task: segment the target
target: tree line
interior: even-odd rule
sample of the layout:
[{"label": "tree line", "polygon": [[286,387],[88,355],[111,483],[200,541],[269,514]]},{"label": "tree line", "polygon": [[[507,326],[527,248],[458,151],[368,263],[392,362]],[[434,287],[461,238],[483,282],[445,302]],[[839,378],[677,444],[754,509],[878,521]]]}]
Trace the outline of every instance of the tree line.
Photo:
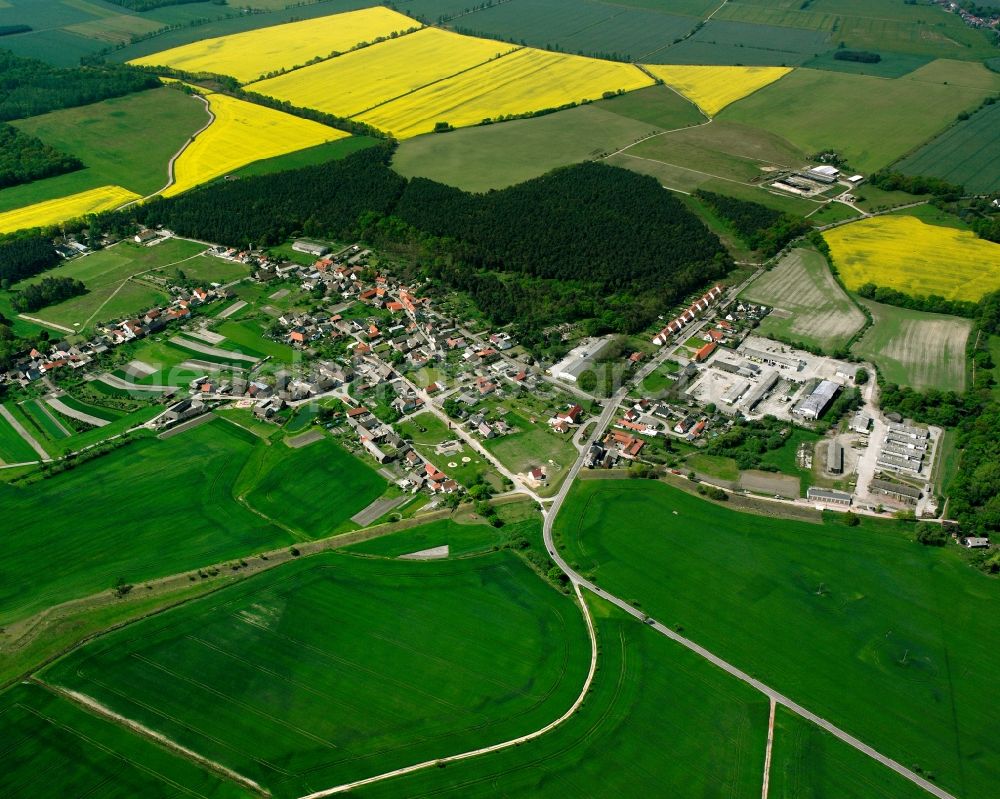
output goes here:
[{"label": "tree line", "polygon": [[21,57],[7,50],[0,50],[0,121],[20,119],[64,108],[80,106],[162,85],[156,75],[127,65],[119,64],[59,68],[35,59]]},{"label": "tree line", "polygon": [[[205,0],[107,0],[112,3],[134,11],[143,12],[153,10],[164,7],[188,4],[198,2],[205,2]],[[216,5],[225,5],[227,0],[211,0]]]},{"label": "tree line", "polygon": [[778,211],[758,203],[698,189],[694,195],[706,203],[726,222],[748,246],[769,256],[777,253],[791,240],[811,230],[809,223],[802,217]]},{"label": "tree line", "polygon": [[32,312],[86,293],[87,289],[81,281],[67,277],[46,277],[36,284],[30,284],[18,290],[11,299],[11,306],[18,312]]},{"label": "tree line", "polygon": [[971,318],[975,318],[979,313],[979,303],[962,300],[949,300],[939,295],[913,296],[892,288],[878,286],[874,283],[868,282],[858,288],[857,293],[864,298],[878,302],[926,312],[947,314]]},{"label": "tree line", "polygon": [[918,175],[906,175],[897,171],[883,169],[873,174],[867,179],[869,184],[886,191],[902,191],[916,195],[931,195],[944,198],[956,198],[964,194],[964,187],[938,178]]},{"label": "tree line", "polygon": [[84,165],[77,157],[61,152],[38,139],[6,123],[0,123],[0,189],[81,169]]}]

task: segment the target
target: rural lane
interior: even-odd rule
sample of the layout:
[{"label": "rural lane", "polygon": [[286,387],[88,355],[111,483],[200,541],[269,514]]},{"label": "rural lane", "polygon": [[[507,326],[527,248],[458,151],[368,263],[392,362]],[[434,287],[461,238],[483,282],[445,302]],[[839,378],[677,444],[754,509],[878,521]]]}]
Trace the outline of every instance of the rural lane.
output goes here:
[{"label": "rural lane", "polygon": [[601,434],[629,389],[627,385],[618,392],[602,414],[595,429],[588,438],[584,452],[576,461],[549,509],[544,511],[543,536],[546,548],[551,558],[576,586],[586,588],[658,632],[702,657],[732,676],[752,686],[775,702],[817,725],[839,739],[914,783],[939,799],[956,799],[953,796],[891,758],[887,757],[830,722],[807,709],[691,640],[649,617],[622,599],[601,588],[578,573],[558,552],[554,542],[553,531],[555,519],[575,479],[583,467],[586,450]]}]

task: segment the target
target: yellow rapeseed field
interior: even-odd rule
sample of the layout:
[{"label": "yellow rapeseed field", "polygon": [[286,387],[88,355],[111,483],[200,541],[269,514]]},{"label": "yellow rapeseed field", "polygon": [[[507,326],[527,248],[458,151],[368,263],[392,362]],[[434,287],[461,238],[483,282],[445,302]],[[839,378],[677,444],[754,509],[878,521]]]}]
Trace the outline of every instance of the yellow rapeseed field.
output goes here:
[{"label": "yellow rapeseed field", "polygon": [[90,214],[113,209],[130,201],[140,199],[138,195],[119,186],[112,185],[98,188],[61,198],[41,202],[28,206],[0,213],[0,234],[22,229],[53,225]]},{"label": "yellow rapeseed field", "polygon": [[335,51],[346,52],[357,44],[421,26],[417,21],[384,7],[375,7],[269,27],[195,42],[136,59],[130,62],[137,65],[166,66],[193,72],[204,71],[231,76],[242,82],[253,81],[270,72],[301,65],[315,57],[324,57]]},{"label": "yellow rapeseed field", "polygon": [[898,290],[914,296],[938,295],[948,299],[977,301],[986,293],[1000,289],[1000,245],[980,239],[970,232],[925,223],[911,216],[888,215],[863,220],[829,230],[823,234],[830,247],[832,259],[847,288],[854,290],[867,283]]},{"label": "yellow rapeseed field", "polygon": [[501,54],[510,52],[515,46],[506,43],[464,36],[434,28],[426,28],[412,34],[251,85],[249,90],[288,101],[297,106],[313,108],[341,116],[354,115],[433,82],[479,65]]},{"label": "yellow rapeseed field", "polygon": [[652,79],[633,65],[523,48],[479,67],[433,84],[360,115],[358,118],[401,139],[433,131],[436,122],[446,122],[455,127],[477,124],[484,120],[542,110],[584,100],[600,99],[604,92],[628,91],[652,85]]},{"label": "yellow rapeseed field", "polygon": [[747,96],[791,72],[791,68],[781,67],[707,66],[669,65],[646,65],[646,69],[694,103],[707,115],[713,116],[730,104]]},{"label": "yellow rapeseed field", "polygon": [[256,161],[281,155],[298,150],[347,137],[347,133],[307,120],[268,108],[220,94],[209,94],[207,99],[215,119],[207,129],[197,136],[174,163],[174,183],[162,193],[165,197],[175,195]]}]

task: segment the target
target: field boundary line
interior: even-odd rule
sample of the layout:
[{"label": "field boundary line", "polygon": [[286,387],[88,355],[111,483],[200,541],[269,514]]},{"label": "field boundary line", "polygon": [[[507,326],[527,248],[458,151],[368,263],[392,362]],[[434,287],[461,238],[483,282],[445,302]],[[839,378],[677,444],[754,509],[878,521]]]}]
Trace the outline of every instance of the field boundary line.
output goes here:
[{"label": "field boundary line", "polygon": [[768,729],[765,754],[761,799],[768,799],[770,773],[772,761],[772,756],[774,733],[774,727],[776,711],[776,703],[773,697],[770,700]]},{"label": "field boundary line", "polygon": [[18,314],[18,317],[27,321],[33,322],[43,326],[48,327],[72,334],[78,332],[69,327],[50,322],[37,317],[33,317],[25,314]]},{"label": "field boundary line", "polygon": [[593,619],[582,593],[580,584],[574,582],[574,589],[578,603],[585,620],[591,644],[591,658],[589,670],[579,695],[570,707],[558,718],[536,731],[496,744],[462,753],[420,763],[349,783],[336,786],[306,795],[299,799],[319,799],[397,777],[403,776],[433,767],[461,761],[503,750],[538,738],[546,734],[573,716],[582,705],[589,691],[596,672],[598,653],[597,637]]},{"label": "field boundary line", "polygon": [[499,55],[453,73],[431,81],[398,95],[377,103],[354,114],[349,115],[346,119],[355,119],[374,110],[382,107],[404,98],[431,86],[475,70],[511,55],[522,50],[529,49],[523,46],[512,45],[512,49]]},{"label": "field boundary line", "polygon": [[168,177],[166,184],[156,191],[138,200],[133,201],[116,210],[123,210],[131,205],[161,194],[175,184],[175,163],[191,145],[197,137],[206,131],[217,120],[207,97],[195,92],[194,96],[204,104],[209,118],[203,126],[192,134],[182,146],[170,158],[167,165]]},{"label": "field boundary line", "polygon": [[254,781],[176,742],[164,735],[138,722],[121,715],[85,694],[45,682],[34,676],[31,681],[49,691],[70,701],[87,711],[126,728],[188,759],[249,789],[262,796],[270,796],[270,792]]},{"label": "field boundary line", "polygon": [[[811,722],[844,743],[893,771],[939,799],[956,799],[956,797],[905,766],[798,703],[691,639],[651,617],[628,602],[584,577],[560,553],[554,539],[554,522],[575,480],[583,468],[585,456],[582,452],[571,469],[548,511],[544,511],[543,530],[543,541],[550,558],[569,579],[578,593],[581,586],[593,592],[659,633],[709,662],[727,674],[750,686],[795,714]],[[655,356],[630,380],[608,399],[592,433],[586,443],[585,452],[593,444],[611,422],[614,414],[634,383],[642,379],[662,362],[668,350],[664,347],[659,356]],[[757,275],[755,274],[742,285],[732,290],[727,297],[736,297]]]},{"label": "field boundary line", "polygon": [[10,425],[19,436],[40,456],[41,460],[46,462],[51,460],[51,458],[41,445],[9,410],[9,409],[0,403],[0,414]]},{"label": "field boundary line", "polygon": [[[614,152],[604,156],[604,160],[616,155],[622,154],[629,149],[641,143],[660,136],[685,130],[698,128],[712,123],[713,119],[709,118],[704,121],[694,125],[690,125],[658,132],[642,138]],[[673,91],[679,96],[684,97],[668,86]],[[702,113],[700,109],[697,110]]]}]

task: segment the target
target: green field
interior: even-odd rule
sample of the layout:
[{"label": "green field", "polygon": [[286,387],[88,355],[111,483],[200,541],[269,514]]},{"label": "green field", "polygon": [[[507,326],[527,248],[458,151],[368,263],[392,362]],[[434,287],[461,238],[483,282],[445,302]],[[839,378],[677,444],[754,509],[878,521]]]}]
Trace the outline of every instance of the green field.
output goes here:
[{"label": "green field", "polygon": [[740,295],[749,301],[772,306],[772,311],[760,324],[758,331],[763,336],[776,336],[787,341],[802,342],[831,352],[844,345],[865,323],[865,317],[834,279],[823,256],[811,249],[795,249],[770,270],[762,275]]},{"label": "green field", "polygon": [[[955,14],[948,14],[928,3],[902,3],[895,0],[811,0],[807,4],[796,0],[743,0],[723,5],[715,19],[738,20],[759,25],[808,29],[829,34],[829,46],[843,45],[848,48],[880,52],[884,62],[893,62],[900,58],[935,57],[978,59],[989,54],[989,42],[984,34],[969,27]],[[758,46],[760,36],[746,36],[747,45]],[[832,62],[840,66],[851,62]]]},{"label": "green field", "polygon": [[323,537],[350,522],[349,518],[379,497],[386,489],[387,481],[369,465],[342,449],[327,436],[323,439],[298,449],[291,449],[282,443],[260,448],[248,461],[238,481],[238,494],[244,497],[250,507],[281,524],[311,538]]},{"label": "green field", "polygon": [[55,440],[63,439],[72,434],[72,427],[67,423],[59,420],[57,413],[51,409],[40,399],[23,401],[20,406],[23,410],[44,432],[50,439]]},{"label": "green field", "polygon": [[214,327],[214,331],[226,337],[227,341],[233,344],[288,363],[295,357],[295,350],[287,345],[264,337],[265,325],[255,320],[238,321],[229,319]]},{"label": "green field", "polygon": [[367,136],[352,136],[301,150],[277,157],[255,162],[234,171],[229,174],[236,177],[246,177],[266,174],[315,165],[343,158],[352,153],[376,144],[377,140]]},{"label": "green field", "polygon": [[[406,177],[421,176],[471,191],[481,191],[508,186],[540,175],[557,167],[598,158],[627,146],[639,139],[659,132],[701,123],[704,119],[694,106],[666,87],[655,86],[625,96],[539,117],[464,129],[443,135],[419,137],[402,142],[394,157],[393,167]],[[632,112],[646,119],[631,118]]]},{"label": "green field", "polygon": [[541,542],[541,526],[537,518],[506,525],[500,530],[484,523],[458,523],[450,519],[435,521],[348,547],[347,551],[368,555],[395,558],[415,552],[447,545],[450,558],[460,557],[487,552],[494,547],[515,536],[522,534]]},{"label": "green field", "polygon": [[125,413],[119,410],[101,406],[95,406],[81,401],[68,394],[65,394],[59,397],[59,401],[63,404],[72,409],[95,417],[110,422],[117,420],[123,417]]},{"label": "green field", "polygon": [[830,36],[826,31],[762,24],[753,24],[716,17],[709,21],[694,35],[682,42],[665,47],[646,59],[648,63],[667,64],[693,64],[797,66],[814,55],[829,48]]},{"label": "green field", "polygon": [[61,110],[15,122],[16,127],[39,138],[47,144],[79,158],[87,168],[75,172],[0,191],[0,212],[106,185],[119,185],[145,197],[167,184],[169,160],[209,118],[202,102],[174,89],[160,88],[76,108]]},{"label": "green field", "polygon": [[587,0],[532,0],[531,4],[506,3],[480,7],[475,13],[464,15],[455,21],[456,27],[482,36],[498,38],[543,48],[590,55],[611,54],[620,59],[639,61],[668,43],[691,32],[699,20],[695,17],[665,12],[675,10],[660,4],[656,9],[613,6]]},{"label": "green field", "polygon": [[99,796],[105,799],[126,799],[141,796],[147,799],[171,799],[182,795],[232,799],[246,797],[247,793],[226,780],[112,722],[99,718],[36,684],[22,683],[0,696],[0,723],[5,743],[0,756],[0,795],[9,797],[24,796],[40,792],[52,796]]},{"label": "green field", "polygon": [[152,247],[142,246],[126,241],[82,257],[75,258],[64,264],[14,285],[14,289],[50,277],[68,277],[81,280],[88,289],[87,293],[58,304],[49,306],[30,315],[68,328],[86,330],[99,323],[116,319],[145,310],[155,304],[166,302],[170,297],[165,290],[149,282],[132,280],[133,276],[172,264],[198,258],[205,245],[179,239],[168,239]]},{"label": "green field", "polygon": [[744,125],[712,120],[710,124],[695,129],[678,131],[643,142],[628,150],[629,155],[684,167],[706,176],[744,183],[759,182],[768,170],[797,168],[806,162],[807,155],[776,135]]},{"label": "green field", "polygon": [[739,469],[736,462],[733,458],[697,453],[688,456],[685,461],[686,466],[700,475],[719,480],[734,482],[739,479]]},{"label": "green field", "polygon": [[[225,422],[217,421],[164,440],[144,439],[54,477],[25,486],[0,485],[0,504],[5,508],[6,554],[0,566],[0,620],[15,619],[71,598],[110,589],[120,577],[132,582],[194,568],[252,552],[272,548],[292,540],[290,535],[240,505],[233,497],[233,486],[258,439]],[[92,433],[106,435],[111,426]]]},{"label": "green field", "polygon": [[956,548],[924,548],[913,541],[912,529],[898,523],[863,520],[859,527],[847,527],[836,514],[824,525],[737,513],[661,484],[644,481],[587,481],[575,486],[555,525],[568,559],[614,594],[642,603],[642,609],[669,626],[680,625],[686,636],[898,761],[933,772],[942,788],[967,799],[991,797],[1000,772],[1000,755],[989,745],[998,690],[992,683],[962,679],[962,675],[987,674],[1000,641],[999,584],[969,567]]},{"label": "green field", "polygon": [[291,563],[206,598],[100,638],[44,671],[41,680],[76,690],[267,787],[275,797],[291,797],[399,767],[493,743],[540,728],[566,710],[581,691],[589,662],[590,647],[583,619],[573,602],[542,581],[514,554],[501,552],[471,559],[420,563],[324,554]]},{"label": "green field", "polygon": [[601,649],[600,665],[587,701],[573,719],[539,739],[505,751],[392,780],[351,792],[367,799],[446,797],[525,799],[563,799],[567,797],[738,797],[748,799],[760,796],[768,712],[767,701],[760,695],[595,597],[588,602],[595,616]]},{"label": "green field", "polygon": [[[20,463],[38,460],[38,454],[9,423],[6,418],[0,416],[0,459],[5,463]],[[9,404],[4,406],[9,408]]]},{"label": "green field", "polygon": [[776,713],[769,796],[775,799],[926,799],[928,794],[914,784],[843,743],[813,724],[779,706]]},{"label": "green field", "polygon": [[851,349],[854,354],[874,363],[888,382],[920,389],[962,390],[965,384],[966,344],[971,328],[971,321],[957,317],[914,311],[864,300],[860,300],[872,313],[874,323]]},{"label": "green field", "polygon": [[908,174],[937,177],[962,186],[970,193],[987,193],[995,190],[1000,181],[1000,160],[996,156],[996,131],[1000,123],[1000,103],[994,103],[973,114],[968,120],[957,122],[943,133],[910,156],[905,158],[896,165],[897,169]]},{"label": "green field", "polygon": [[853,61],[835,59],[834,54],[838,51],[829,51],[813,58],[802,65],[811,69],[820,69],[846,73],[868,75],[885,78],[897,78],[908,74],[930,62],[931,58],[926,56],[912,55],[900,53],[881,53],[881,59],[878,63],[872,64]]},{"label": "green field", "polygon": [[963,110],[972,110],[987,94],[1000,88],[1000,75],[989,73],[981,64],[958,62],[933,62],[902,78],[891,80],[867,76],[808,69],[800,69],[721,111],[719,119],[758,127],[784,138],[808,154],[832,147],[847,159],[851,167],[865,173],[888,165],[939,132]]}]

